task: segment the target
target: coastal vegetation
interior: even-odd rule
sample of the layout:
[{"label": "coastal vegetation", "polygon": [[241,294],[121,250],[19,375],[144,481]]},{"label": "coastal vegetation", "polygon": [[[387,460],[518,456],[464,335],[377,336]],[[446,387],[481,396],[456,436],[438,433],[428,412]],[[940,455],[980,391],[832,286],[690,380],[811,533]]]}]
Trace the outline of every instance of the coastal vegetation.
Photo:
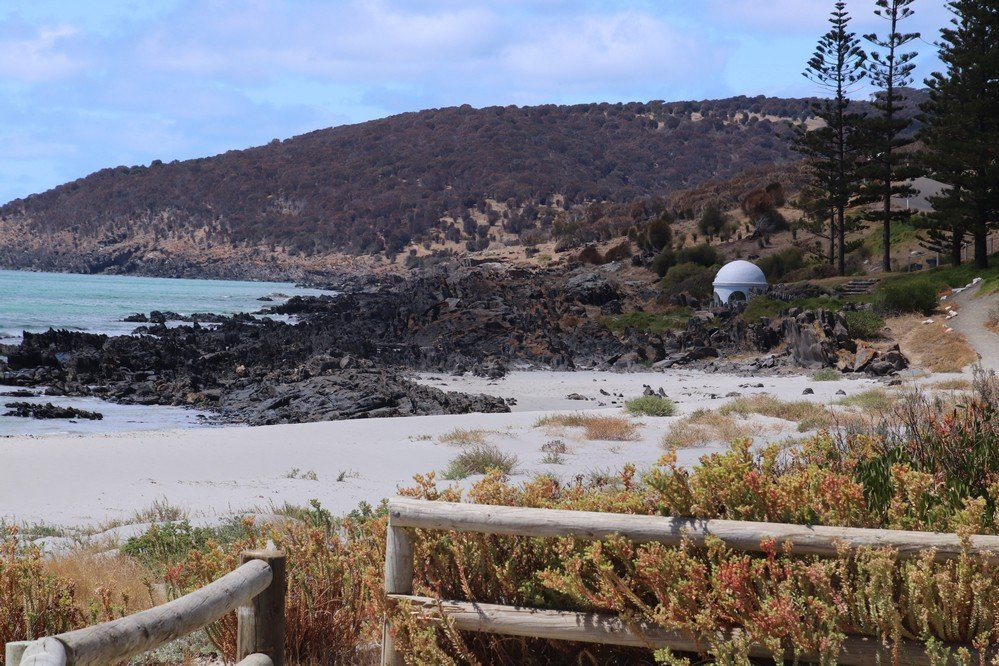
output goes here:
[{"label": "coastal vegetation", "polygon": [[[744,663],[749,643],[766,645],[775,654],[812,652],[833,665],[846,636],[867,635],[888,652],[904,639],[923,642],[932,664],[961,663],[954,642],[986,650],[995,646],[999,617],[991,601],[999,592],[991,566],[970,554],[938,563],[930,555],[902,560],[891,549],[863,548],[828,557],[802,554],[773,541],[759,555],[734,551],[717,539],[703,547],[635,544],[614,537],[597,542],[419,531],[415,532],[416,594],[536,607],[608,612],[703,638],[703,656],[659,652],[661,663]],[[433,474],[417,477],[404,496],[431,500],[658,515],[984,534],[999,534],[994,477],[999,471],[999,385],[994,375],[978,372],[969,392],[958,400],[938,400],[913,392],[876,397],[883,416],[842,429],[821,430],[790,446],[784,443],[753,447],[742,438],[690,468],[679,465],[670,439],[662,461],[641,473],[629,464],[612,478],[565,484],[546,474],[516,485],[494,469],[464,493],[457,486],[441,487]],[[289,554],[286,652],[291,664],[357,662],[377,654],[382,615],[387,612],[403,654],[416,663],[466,663],[501,659],[531,664],[580,659],[652,661],[647,651],[456,632],[445,624],[426,625],[382,598],[385,512],[367,505],[340,519],[315,504],[287,510],[288,521],[259,527],[246,520],[206,540],[181,538],[159,527],[133,540],[103,565],[122,577],[103,579],[100,595],[92,597],[93,574],[71,564],[80,552],[47,559],[8,529],[0,553],[0,585],[29,603],[4,605],[0,611],[0,640],[8,641],[84,625],[155,602],[156,593],[137,594],[135,579],[162,580],[169,596],[199,587],[238,565],[239,551],[262,546],[268,538]],[[690,414],[690,423],[730,429],[729,419],[754,410],[810,419],[798,406],[754,399],[727,410]],[[225,618],[206,633],[216,651],[230,660],[234,653],[235,618]]]},{"label": "coastal vegetation", "polygon": [[673,416],[676,411],[676,405],[673,401],[666,397],[657,395],[645,395],[640,397],[627,400],[624,406],[626,412],[634,416],[649,416],[664,417]]},{"label": "coastal vegetation", "polygon": [[584,438],[588,440],[617,441],[628,441],[636,438],[637,426],[627,418],[614,416],[592,415],[580,412],[569,414],[554,414],[541,417],[535,423],[535,427],[542,428],[552,427],[575,428],[582,428]]}]

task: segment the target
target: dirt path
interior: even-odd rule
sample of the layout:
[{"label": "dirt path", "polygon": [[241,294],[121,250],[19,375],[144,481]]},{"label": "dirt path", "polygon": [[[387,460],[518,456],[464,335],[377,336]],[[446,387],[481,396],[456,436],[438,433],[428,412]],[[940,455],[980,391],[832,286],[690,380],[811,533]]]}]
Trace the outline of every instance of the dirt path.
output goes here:
[{"label": "dirt path", "polygon": [[999,335],[986,328],[985,323],[991,309],[999,305],[999,292],[978,297],[980,284],[953,295],[945,304],[950,303],[957,305],[958,315],[946,323],[962,334],[980,356],[982,366],[999,372]]}]

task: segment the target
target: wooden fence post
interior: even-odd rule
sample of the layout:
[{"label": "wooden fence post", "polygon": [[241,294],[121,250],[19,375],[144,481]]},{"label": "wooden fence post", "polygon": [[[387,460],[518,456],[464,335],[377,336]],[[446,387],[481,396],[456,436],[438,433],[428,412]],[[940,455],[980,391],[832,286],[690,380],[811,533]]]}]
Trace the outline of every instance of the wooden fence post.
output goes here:
[{"label": "wooden fence post", "polygon": [[[412,534],[405,528],[393,527],[390,513],[387,535],[385,567],[385,594],[411,594],[413,586],[413,553]],[[401,666],[405,663],[401,654],[397,649],[389,627],[387,616],[383,622],[382,666]]]},{"label": "wooden fence post", "polygon": [[16,641],[6,643],[5,648],[5,666],[19,666],[23,654],[32,641]]},{"label": "wooden fence post", "polygon": [[256,653],[264,654],[270,657],[275,666],[284,666],[284,640],[286,579],[286,555],[281,551],[261,550],[242,552],[241,557],[242,564],[254,560],[264,560],[271,568],[273,576],[270,586],[251,600],[250,605],[239,607],[237,611],[237,661]]}]

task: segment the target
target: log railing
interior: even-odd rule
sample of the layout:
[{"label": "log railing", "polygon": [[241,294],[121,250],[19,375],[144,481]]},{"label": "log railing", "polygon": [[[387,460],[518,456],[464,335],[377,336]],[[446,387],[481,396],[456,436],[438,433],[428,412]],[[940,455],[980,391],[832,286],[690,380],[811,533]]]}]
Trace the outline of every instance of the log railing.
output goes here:
[{"label": "log railing", "polygon": [[286,583],[285,555],[278,551],[250,551],[243,553],[241,566],[208,585],[168,603],[109,622],[32,641],[7,643],[5,653],[5,666],[98,666],[121,662],[199,630],[233,611],[237,611],[237,658],[240,666],[284,666],[284,610]]},{"label": "log railing", "polygon": [[[914,558],[932,549],[936,560],[945,561],[966,553],[999,563],[999,537],[976,535],[964,541],[955,534],[722,520],[710,520],[496,506],[395,498],[390,502],[385,567],[385,592],[391,600],[406,602],[421,618],[440,621],[442,613],[459,630],[538,638],[689,651],[703,651],[705,643],[688,633],[623,621],[613,614],[575,612],[517,607],[465,601],[439,600],[413,595],[413,529],[447,530],[533,537],[570,537],[597,541],[616,534],[636,542],[656,542],[677,546],[685,541],[702,546],[709,537],[716,537],[735,550],[762,553],[761,541],[772,539],[792,545],[793,553],[839,556],[845,548],[893,548],[900,558]],[[920,641],[901,641],[889,656],[877,639],[853,635],[845,640],[837,662],[845,666],[873,664],[888,658],[901,666],[928,666],[932,663]],[[382,664],[394,666],[404,663],[386,621],[383,633]],[[762,644],[751,647],[751,656],[768,657],[773,656]],[[799,661],[818,661],[818,655],[798,655]],[[974,664],[983,656],[969,646],[965,646],[972,654]]]}]

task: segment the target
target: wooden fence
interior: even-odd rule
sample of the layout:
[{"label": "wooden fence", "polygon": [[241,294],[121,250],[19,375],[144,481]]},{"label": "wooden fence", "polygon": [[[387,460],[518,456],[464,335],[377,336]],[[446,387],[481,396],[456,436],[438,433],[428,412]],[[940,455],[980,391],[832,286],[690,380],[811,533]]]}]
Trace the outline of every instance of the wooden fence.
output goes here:
[{"label": "wooden fence", "polygon": [[285,555],[278,551],[251,551],[242,553],[242,566],[206,586],[168,603],[109,622],[41,639],[6,644],[5,666],[103,666],[123,661],[199,630],[233,611],[237,611],[237,658],[240,666],[284,666],[284,612],[286,581]]},{"label": "wooden fence", "polygon": [[[390,502],[385,567],[385,592],[390,599],[406,602],[423,619],[440,621],[442,613],[460,630],[549,639],[654,648],[668,647],[678,651],[703,651],[706,642],[688,633],[624,621],[612,614],[547,610],[463,601],[439,600],[413,595],[413,529],[447,530],[533,537],[570,537],[596,541],[616,534],[637,542],[657,542],[677,546],[685,539],[702,546],[710,535],[720,539],[733,549],[761,553],[761,539],[792,544],[794,553],[838,556],[843,548],[893,548],[900,558],[915,558],[933,548],[936,561],[950,560],[966,552],[999,564],[999,536],[973,536],[965,543],[955,534],[831,527],[743,521],[709,520],[481,505],[396,498]],[[888,653],[876,638],[852,635],[845,640],[837,662],[846,666],[896,662],[900,666],[930,666],[931,662],[921,642],[905,640]],[[383,631],[382,664],[394,666],[404,663],[386,623]],[[749,655],[767,658],[773,655],[763,645],[754,645]],[[981,655],[969,646],[950,646],[970,649],[973,664],[996,655]],[[818,661],[818,655],[797,655],[800,661]]]},{"label": "wooden fence", "polygon": [[[795,553],[838,557],[844,548],[892,548],[900,558],[916,558],[932,548],[934,558],[940,562],[967,553],[999,565],[999,537],[976,535],[963,539],[953,534],[722,520],[708,520],[469,504],[396,498],[390,502],[385,565],[385,593],[390,600],[405,602],[422,618],[438,622],[443,614],[459,630],[517,636],[695,652],[705,649],[705,638],[648,624],[627,622],[612,614],[539,609],[467,601],[441,600],[413,595],[413,529],[447,530],[546,538],[565,537],[597,541],[617,534],[636,542],[657,542],[678,547],[684,540],[703,546],[709,537],[716,537],[735,550],[762,553],[761,541],[771,539],[791,544]],[[286,584],[285,555],[276,551],[243,552],[241,566],[209,585],[163,605],[110,622],[29,642],[7,643],[5,666],[95,666],[120,662],[196,631],[237,610],[237,658],[240,666],[284,666],[284,611]],[[851,636],[844,641],[838,661],[845,666],[888,662],[904,666],[931,666],[922,642],[903,640],[888,651],[873,637]],[[385,621],[381,664],[395,666],[404,662]],[[966,647],[974,664],[997,655],[980,653],[968,646],[943,645],[951,648]],[[753,645],[749,655],[767,658],[773,655],[763,645]],[[796,655],[801,661],[818,661],[818,655]]]}]

